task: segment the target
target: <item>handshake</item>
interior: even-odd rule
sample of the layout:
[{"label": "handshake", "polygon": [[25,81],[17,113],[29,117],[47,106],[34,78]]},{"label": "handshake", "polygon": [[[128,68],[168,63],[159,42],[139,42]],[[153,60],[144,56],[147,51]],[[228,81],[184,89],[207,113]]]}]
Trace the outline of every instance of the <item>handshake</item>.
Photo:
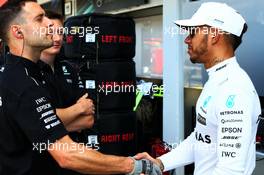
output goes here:
[{"label": "handshake", "polygon": [[133,171],[126,175],[140,175],[138,174],[145,175],[162,175],[162,170],[160,169],[163,169],[161,162],[159,164],[156,159],[154,159],[151,157],[146,153],[142,153],[138,154],[134,157],[130,157],[133,159],[134,163],[134,166]]}]

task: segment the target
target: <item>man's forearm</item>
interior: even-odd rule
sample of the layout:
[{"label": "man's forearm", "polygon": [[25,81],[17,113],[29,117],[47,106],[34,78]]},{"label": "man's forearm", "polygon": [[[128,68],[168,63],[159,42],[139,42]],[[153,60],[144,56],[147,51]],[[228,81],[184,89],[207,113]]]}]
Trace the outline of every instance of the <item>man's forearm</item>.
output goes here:
[{"label": "man's forearm", "polygon": [[71,106],[66,108],[56,108],[56,113],[63,123],[66,128],[67,128],[68,125],[75,120],[81,115],[78,109],[78,106],[75,104]]},{"label": "man's forearm", "polygon": [[83,145],[75,143],[67,136],[66,136],[55,143],[54,147],[57,149],[55,150],[50,147],[49,151],[54,158],[59,164],[63,168],[70,169],[81,173],[88,174],[124,174],[128,173],[132,171],[134,166],[134,162],[132,158],[124,157],[106,155],[91,149],[87,148]]},{"label": "man's forearm", "polygon": [[73,121],[66,126],[67,131],[71,132],[76,131],[83,130],[81,129],[91,128],[93,126],[94,122],[94,116],[92,115],[88,115],[90,116],[80,116],[78,117]]},{"label": "man's forearm", "polygon": [[68,164],[69,166],[65,168],[67,168],[72,169],[81,173],[88,174],[120,174],[124,174],[128,173],[132,171],[134,166],[134,162],[131,158],[125,157],[112,156],[108,155],[104,155],[100,153],[93,150],[87,150],[82,154],[78,153],[74,153],[70,156],[70,160]]}]

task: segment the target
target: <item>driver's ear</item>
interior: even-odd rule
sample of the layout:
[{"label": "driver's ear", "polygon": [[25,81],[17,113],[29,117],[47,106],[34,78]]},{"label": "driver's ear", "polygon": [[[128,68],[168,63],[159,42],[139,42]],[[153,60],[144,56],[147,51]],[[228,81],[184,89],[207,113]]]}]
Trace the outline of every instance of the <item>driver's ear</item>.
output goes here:
[{"label": "driver's ear", "polygon": [[220,38],[220,34],[218,29],[214,28],[210,28],[210,33],[209,34],[211,41],[212,45],[214,45],[218,42]]},{"label": "driver's ear", "polygon": [[12,25],[11,28],[11,32],[14,37],[18,39],[23,39],[24,37],[23,33],[19,25]]}]

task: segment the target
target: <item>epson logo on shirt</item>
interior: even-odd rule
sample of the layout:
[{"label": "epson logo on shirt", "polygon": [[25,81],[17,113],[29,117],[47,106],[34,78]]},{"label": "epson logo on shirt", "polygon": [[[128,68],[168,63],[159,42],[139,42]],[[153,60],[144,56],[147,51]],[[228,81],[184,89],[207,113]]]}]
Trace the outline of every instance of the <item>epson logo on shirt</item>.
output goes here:
[{"label": "epson logo on shirt", "polygon": [[50,103],[46,103],[48,104],[45,104],[36,108],[37,112],[42,112],[44,110],[51,108],[51,104]]},{"label": "epson logo on shirt", "polygon": [[232,133],[242,133],[242,128],[237,128],[227,127],[223,127],[222,129],[222,133],[227,133],[225,132]]}]

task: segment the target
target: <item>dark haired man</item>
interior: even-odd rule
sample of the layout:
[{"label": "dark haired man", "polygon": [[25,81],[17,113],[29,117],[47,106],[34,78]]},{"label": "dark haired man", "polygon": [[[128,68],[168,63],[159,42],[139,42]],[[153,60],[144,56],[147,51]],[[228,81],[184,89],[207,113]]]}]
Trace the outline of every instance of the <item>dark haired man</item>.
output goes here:
[{"label": "dark haired man", "polygon": [[53,46],[49,48],[42,51],[40,59],[42,60],[38,62],[45,81],[45,87],[49,92],[52,99],[52,105],[56,108],[56,112],[58,116],[62,121],[64,125],[68,131],[78,131],[87,128],[91,128],[94,122],[93,113],[94,115],[94,106],[92,100],[86,98],[87,94],[78,87],[78,77],[77,73],[69,63],[65,61],[62,61],[60,56],[56,57],[60,52],[62,46],[63,38],[63,18],[60,14],[47,10],[46,11],[46,15],[53,23]]},{"label": "dark haired man", "polygon": [[[50,94],[51,100],[52,105],[56,108],[56,114],[61,120],[68,132],[69,130],[69,135],[75,142],[86,143],[87,139],[85,133],[81,130],[93,127],[94,120],[94,106],[92,100],[88,99],[85,91],[78,87],[82,85],[81,83],[79,86],[79,77],[75,69],[63,58],[63,54],[60,53],[62,47],[63,39],[63,16],[55,12],[49,10],[45,10],[45,14],[53,23],[53,46],[42,51],[40,59],[41,60],[37,62],[41,70],[41,73],[45,82],[44,86]],[[39,167],[44,165],[50,167],[48,171],[54,175],[63,174],[77,174],[79,173],[63,169],[58,167],[56,163],[49,154],[46,152],[41,155],[41,158],[36,158],[36,169],[39,169]],[[41,174],[45,175],[48,173],[44,171],[40,172],[37,171],[39,175]]]},{"label": "dark haired man", "polygon": [[247,74],[238,64],[235,56],[235,51],[242,41],[242,35],[247,31],[247,26],[242,16],[232,8],[226,4],[213,2],[208,2],[202,4],[198,11],[193,15],[191,19],[183,20],[178,20],[174,23],[183,28],[189,30],[190,33],[184,41],[188,46],[188,53],[193,63],[203,63],[209,75],[209,79],[206,83],[196,105],[196,127],[193,133],[172,151],[156,159],[154,159],[146,153],[136,155],[136,159],[145,158],[157,163],[166,171],[189,164],[195,163],[194,175],[251,175],[255,166],[255,139],[258,121],[258,117],[261,113],[261,110],[258,95],[250,79]]},{"label": "dark haired man", "polygon": [[[6,64],[0,68],[0,175],[31,175],[33,167],[33,153],[39,151],[47,150],[61,167],[69,169],[85,174],[106,174],[123,173],[138,174],[142,172],[149,174],[161,174],[159,168],[155,165],[146,160],[140,161],[136,161],[132,158],[107,155],[102,154],[94,150],[88,149],[83,145],[73,142],[68,135],[61,121],[57,116],[54,108],[50,102],[47,91],[43,87],[43,81],[37,63],[43,50],[52,46],[52,35],[48,30],[52,28],[53,24],[45,15],[44,11],[36,1],[32,0],[9,0],[0,7],[0,37],[6,42],[10,49],[10,54],[7,55]],[[39,171],[48,168],[43,165]]]}]

